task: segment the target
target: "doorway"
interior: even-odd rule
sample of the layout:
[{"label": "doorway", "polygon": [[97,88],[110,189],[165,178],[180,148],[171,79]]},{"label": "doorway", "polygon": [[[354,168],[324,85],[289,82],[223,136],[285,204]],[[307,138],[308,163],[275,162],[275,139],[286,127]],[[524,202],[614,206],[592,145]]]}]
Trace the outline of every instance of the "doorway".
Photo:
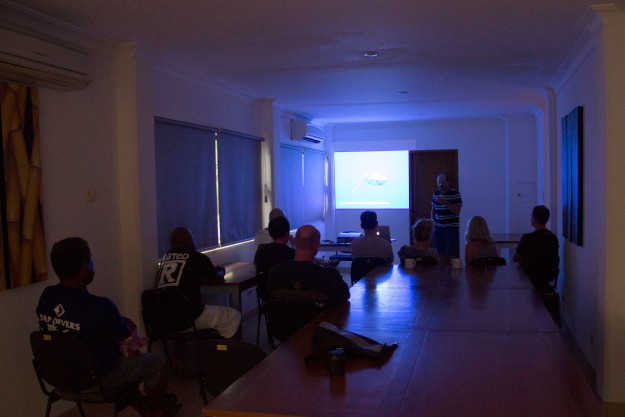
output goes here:
[{"label": "doorway", "polygon": [[[451,150],[443,150],[411,151],[409,160],[410,174],[409,184],[410,228],[420,218],[430,218],[432,195],[436,189],[436,176],[441,173],[445,173],[449,176],[450,187],[459,191],[458,168],[458,152],[456,148]],[[409,233],[410,239],[410,243],[413,244],[412,229]]]}]

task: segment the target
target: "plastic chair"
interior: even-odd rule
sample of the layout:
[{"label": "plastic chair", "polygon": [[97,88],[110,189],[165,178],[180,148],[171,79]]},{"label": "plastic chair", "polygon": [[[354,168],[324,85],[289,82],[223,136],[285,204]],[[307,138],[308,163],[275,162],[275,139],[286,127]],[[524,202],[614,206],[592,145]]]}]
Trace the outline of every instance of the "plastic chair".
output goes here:
[{"label": "plastic chair", "polygon": [[257,345],[235,340],[203,340],[189,343],[185,348],[185,360],[192,365],[197,373],[201,396],[204,404],[208,404],[207,392],[213,396],[217,396],[243,375],[267,356]]},{"label": "plastic chair", "polygon": [[160,339],[163,343],[164,351],[170,367],[173,371],[172,359],[167,346],[168,341],[186,342],[194,340],[213,339],[222,339],[216,329],[197,329],[194,322],[193,309],[191,303],[183,292],[176,288],[145,289],[141,295],[142,315],[148,339],[148,352],[150,352],[153,344]]},{"label": "plastic chair", "polygon": [[387,261],[384,259],[376,257],[368,257],[366,258],[357,258],[352,261],[351,267],[350,274],[352,285],[357,282],[368,273],[377,266],[386,265]]},{"label": "plastic chair", "polygon": [[136,402],[140,414],[145,417],[145,412],[137,400],[140,396],[138,381],[108,390],[102,386],[102,378],[103,374],[98,360],[91,347],[77,337],[69,333],[36,331],[31,333],[30,338],[31,347],[34,357],[32,361],[41,389],[48,398],[46,412],[46,417],[50,416],[52,404],[60,399],[75,402],[82,417],[86,417],[82,403],[112,403],[114,407],[113,416],[117,416],[119,411]]}]

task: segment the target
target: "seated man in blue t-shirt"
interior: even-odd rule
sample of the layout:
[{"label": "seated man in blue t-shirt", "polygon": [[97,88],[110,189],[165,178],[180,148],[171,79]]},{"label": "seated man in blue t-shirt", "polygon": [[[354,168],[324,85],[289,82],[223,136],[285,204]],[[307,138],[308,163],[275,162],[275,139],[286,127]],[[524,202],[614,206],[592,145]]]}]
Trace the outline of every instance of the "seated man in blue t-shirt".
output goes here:
[{"label": "seated man in blue t-shirt", "polygon": [[59,283],[45,288],[40,298],[36,311],[40,329],[44,331],[56,331],[73,333],[89,345],[97,356],[105,374],[103,378],[104,388],[114,387],[131,382],[144,382],[146,396],[141,399],[150,416],[172,416],[180,407],[172,394],[164,394],[167,380],[164,370],[164,358],[158,355],[140,352],[138,348],[130,351],[126,350],[129,355],[123,356],[121,348],[132,335],[134,324],[121,316],[116,306],[110,299],[90,294],[86,286],[93,281],[94,268],[89,247],[84,239],[77,237],[64,239],[54,244],[50,255],[53,268],[59,279]]}]

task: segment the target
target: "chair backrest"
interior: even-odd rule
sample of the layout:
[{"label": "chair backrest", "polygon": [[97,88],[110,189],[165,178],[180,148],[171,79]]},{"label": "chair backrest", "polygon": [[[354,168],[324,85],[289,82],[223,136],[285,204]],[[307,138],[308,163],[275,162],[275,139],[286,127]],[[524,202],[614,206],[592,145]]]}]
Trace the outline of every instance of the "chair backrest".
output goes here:
[{"label": "chair backrest", "polygon": [[559,274],[559,263],[560,259],[558,255],[553,258],[546,257],[543,259],[533,259],[523,265],[525,271],[534,285],[539,291],[546,290],[554,291],[557,285],[557,281]]},{"label": "chair backrest", "polygon": [[377,266],[382,265],[386,265],[387,263],[385,259],[374,257],[368,257],[366,258],[359,258],[353,259],[351,266],[350,274],[352,283],[355,283]]},{"label": "chair backrest", "polygon": [[[185,360],[198,372],[201,388],[212,395],[217,396],[243,375],[266,357],[266,353],[254,344],[233,340],[205,340],[190,342],[185,348]],[[201,395],[206,403],[205,395]]]},{"label": "chair backrest", "polygon": [[269,297],[267,286],[267,274],[266,270],[261,272],[257,273],[256,278],[257,285],[256,290],[257,297],[261,300],[266,301]]},{"label": "chair backrest", "polygon": [[102,375],[98,360],[92,349],[87,344],[77,337],[69,333],[35,331],[30,334],[30,341],[34,359],[33,363],[38,376],[55,388],[67,391],[78,392],[99,386]]},{"label": "chair backrest", "polygon": [[478,267],[494,266],[503,265],[508,265],[505,259],[501,257],[495,256],[490,257],[482,257],[471,260],[471,266]]},{"label": "chair backrest", "polygon": [[194,327],[193,309],[191,303],[183,292],[176,288],[160,288],[144,290],[141,297],[142,309],[142,315],[148,336],[152,338],[156,338],[187,330]]},{"label": "chair backrest", "polygon": [[416,265],[424,265],[429,266],[438,265],[438,262],[434,257],[430,256],[418,256],[414,258],[415,260]]},{"label": "chair backrest", "polygon": [[283,289],[271,291],[269,299],[266,305],[267,310],[269,329],[271,336],[283,342],[323,311],[328,297],[324,294],[314,291],[306,291]]}]

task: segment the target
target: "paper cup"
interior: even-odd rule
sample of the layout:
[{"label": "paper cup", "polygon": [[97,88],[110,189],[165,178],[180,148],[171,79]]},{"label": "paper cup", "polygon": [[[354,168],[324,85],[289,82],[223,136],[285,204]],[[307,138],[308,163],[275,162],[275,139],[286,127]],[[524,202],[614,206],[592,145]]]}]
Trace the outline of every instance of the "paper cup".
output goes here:
[{"label": "paper cup", "polygon": [[457,258],[452,258],[451,260],[451,264],[452,268],[456,269],[460,269],[462,268],[461,259]]}]

